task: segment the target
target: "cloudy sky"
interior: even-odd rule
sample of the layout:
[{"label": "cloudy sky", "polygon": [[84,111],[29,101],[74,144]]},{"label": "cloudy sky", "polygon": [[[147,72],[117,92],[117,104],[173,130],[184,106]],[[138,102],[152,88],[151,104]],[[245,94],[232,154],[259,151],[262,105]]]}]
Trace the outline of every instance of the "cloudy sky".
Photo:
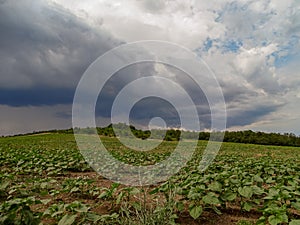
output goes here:
[{"label": "cloudy sky", "polygon": [[[0,135],[5,135],[58,128],[67,128],[72,126],[72,106],[75,90],[81,77],[91,63],[107,51],[123,44],[144,40],[158,40],[171,42],[186,47],[205,61],[217,78],[222,88],[227,109],[227,127],[232,130],[247,129],[277,132],[292,132],[300,135],[300,1],[285,0],[217,0],[207,1],[153,0],[128,0],[124,1],[92,0],[79,1],[61,0],[0,0]],[[103,101],[99,106],[98,115],[101,120],[106,121],[109,116],[109,107],[118,90],[141,73],[162,72],[176,74],[175,69],[154,65],[143,64],[124,69],[114,76],[102,91]],[[135,119],[142,121],[142,115],[170,117],[170,126],[177,115],[171,105],[159,99],[152,98],[140,101],[132,112]],[[192,84],[185,84],[198,108],[200,109],[207,103],[201,94],[197,98]],[[198,111],[204,129],[209,129],[207,110]],[[154,105],[157,109],[156,114],[148,114]]]}]

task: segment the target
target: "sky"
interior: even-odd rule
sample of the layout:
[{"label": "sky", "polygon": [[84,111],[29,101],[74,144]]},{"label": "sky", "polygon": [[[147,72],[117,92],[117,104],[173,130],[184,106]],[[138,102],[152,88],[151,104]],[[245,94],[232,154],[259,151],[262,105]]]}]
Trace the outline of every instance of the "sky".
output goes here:
[{"label": "sky", "polygon": [[[271,132],[292,132],[300,136],[300,2],[289,0],[214,0],[210,1],[150,0],[116,0],[112,1],[96,0],[75,1],[65,0],[0,0],[0,135],[8,135],[43,130],[70,128],[72,124],[72,106],[75,90],[82,76],[87,69],[99,56],[116,47],[129,43],[144,40],[157,40],[175,43],[190,50],[207,64],[217,79],[223,92],[227,113],[227,130],[251,130]],[[97,106],[97,117],[100,124],[108,123],[113,100],[122,87],[138,77],[141,73],[148,74],[163,73],[167,76],[184,77],[183,72],[160,64],[154,65],[145,63],[122,69],[112,77],[102,91],[102,99]],[[178,121],[178,116],[173,106],[164,100],[157,98],[148,98],[139,102],[132,111],[132,118],[142,124],[148,122],[151,117],[159,116],[166,119],[167,126],[174,126]],[[187,79],[182,79],[179,83],[186,88],[197,107],[202,128],[210,129],[209,109],[207,101],[199,88]],[[142,91],[149,84],[142,84],[131,92]],[[168,89],[169,95],[181,97],[176,90]],[[160,82],[157,91],[167,90]]]}]

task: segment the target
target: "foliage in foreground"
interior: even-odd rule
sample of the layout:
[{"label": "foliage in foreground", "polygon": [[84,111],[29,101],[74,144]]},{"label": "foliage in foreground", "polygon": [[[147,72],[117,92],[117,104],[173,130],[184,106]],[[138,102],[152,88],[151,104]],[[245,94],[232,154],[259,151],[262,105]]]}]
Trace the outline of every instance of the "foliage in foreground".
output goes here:
[{"label": "foliage in foreground", "polygon": [[[255,224],[286,224],[295,225],[300,224],[300,160],[299,149],[265,146],[229,144],[224,143],[223,147],[214,163],[204,173],[198,170],[197,166],[206,142],[199,142],[199,146],[192,160],[177,174],[168,181],[151,188],[144,188],[126,187],[114,183],[103,186],[98,183],[102,178],[94,174],[86,163],[77,149],[72,135],[50,134],[49,135],[29,136],[0,139],[0,224],[75,224],[174,224],[179,222],[178,217],[187,214],[196,221],[201,222],[202,216],[205,212],[214,212],[217,216],[233,206],[240,208],[240,212],[251,213],[259,213]],[[106,145],[111,147],[112,154],[126,163],[136,164],[135,159],[147,165],[160,160],[162,156],[167,155],[176,147],[176,143],[170,142],[155,152],[140,154],[126,153],[112,138],[105,138]],[[250,221],[240,221],[239,224],[254,224]]]}]

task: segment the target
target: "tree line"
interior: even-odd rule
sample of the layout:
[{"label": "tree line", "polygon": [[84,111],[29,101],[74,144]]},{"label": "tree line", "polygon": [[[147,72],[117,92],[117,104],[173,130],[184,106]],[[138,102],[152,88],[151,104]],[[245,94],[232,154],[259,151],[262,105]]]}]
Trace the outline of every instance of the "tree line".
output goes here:
[{"label": "tree line", "polygon": [[[218,131],[214,132],[206,132],[184,131],[176,129],[161,130],[157,129],[151,130],[144,130],[138,129],[131,125],[129,126],[125,124],[119,124],[113,125],[111,124],[106,127],[97,127],[96,130],[93,128],[78,128],[61,130],[39,131],[30,134],[46,133],[56,133],[71,134],[75,133],[90,134],[96,133],[101,136],[116,137],[116,135],[114,130],[117,129],[116,133],[120,134],[124,137],[132,135],[128,132],[130,132],[136,137],[142,139],[152,138],[159,139],[163,139],[166,141],[178,141],[182,139],[193,139],[198,138],[198,140],[206,140],[219,141],[239,143],[256,144],[264,145],[291,146],[300,147],[300,137],[292,133],[274,133],[256,132],[251,130],[239,131],[228,131],[222,132]],[[14,136],[20,136],[19,134]]]}]

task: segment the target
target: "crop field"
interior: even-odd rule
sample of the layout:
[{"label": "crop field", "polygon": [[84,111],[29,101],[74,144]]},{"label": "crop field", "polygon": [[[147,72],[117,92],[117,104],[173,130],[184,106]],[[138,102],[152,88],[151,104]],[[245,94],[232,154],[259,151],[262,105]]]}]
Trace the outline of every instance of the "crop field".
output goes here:
[{"label": "crop field", "polygon": [[[213,163],[203,172],[199,171],[197,167],[207,142],[200,140],[192,159],[176,174],[167,181],[155,185],[140,187],[127,186],[112,182],[93,171],[86,162],[78,149],[73,134],[46,134],[0,138],[0,224],[57,224],[61,225],[76,224],[205,224],[236,224],[240,225],[261,224],[286,224],[295,225],[300,224],[300,148],[229,143],[223,143],[221,149]],[[103,141],[114,157],[126,163],[136,165],[146,165],[153,164],[168,157],[176,146],[177,141],[164,142],[155,150],[148,152],[136,152],[123,148],[115,138],[101,137]]]}]

